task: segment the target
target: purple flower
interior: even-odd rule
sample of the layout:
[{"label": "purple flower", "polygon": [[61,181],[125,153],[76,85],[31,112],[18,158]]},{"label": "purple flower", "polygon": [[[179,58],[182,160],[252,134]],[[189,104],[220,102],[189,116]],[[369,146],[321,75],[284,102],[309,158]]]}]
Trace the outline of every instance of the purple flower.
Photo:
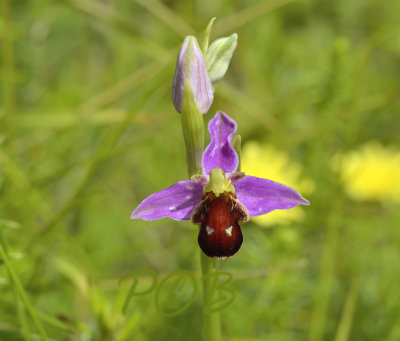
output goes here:
[{"label": "purple flower", "polygon": [[175,74],[173,82],[172,98],[175,108],[180,114],[182,110],[182,103],[185,95],[192,96],[197,107],[202,114],[207,113],[213,101],[214,93],[213,87],[205,65],[204,57],[197,42],[196,38],[192,36],[187,36],[183,43],[177,59]]},{"label": "purple flower", "polygon": [[198,238],[199,244],[204,253],[211,257],[223,258],[231,256],[238,251],[242,243],[243,237],[238,222],[246,222],[249,218],[265,214],[276,209],[287,209],[300,205],[309,205],[309,202],[293,189],[282,184],[269,180],[246,175],[240,172],[235,173],[239,162],[237,154],[231,144],[232,137],[237,128],[235,121],[220,110],[209,123],[210,142],[203,154],[202,161],[203,175],[197,175],[186,181],[181,181],[144,199],[132,213],[131,219],[153,220],[167,217],[177,220],[187,220],[191,219],[193,223],[201,225]]}]

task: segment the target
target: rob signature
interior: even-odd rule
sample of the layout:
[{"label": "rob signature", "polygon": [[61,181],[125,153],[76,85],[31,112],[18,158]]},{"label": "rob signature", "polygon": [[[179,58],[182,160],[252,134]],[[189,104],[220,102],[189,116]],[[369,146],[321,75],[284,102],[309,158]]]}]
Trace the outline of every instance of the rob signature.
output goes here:
[{"label": "rob signature", "polygon": [[[211,313],[219,311],[227,307],[234,301],[235,293],[233,289],[229,286],[232,280],[232,274],[227,272],[217,271],[209,274],[203,278],[197,279],[194,274],[188,271],[180,270],[176,270],[161,278],[154,270],[146,269],[142,269],[133,271],[120,280],[120,284],[128,280],[132,280],[122,311],[126,314],[128,307],[134,297],[149,295],[149,299],[154,299],[155,306],[159,313],[168,317],[175,316],[186,310],[194,301],[198,293],[198,288],[203,281],[207,280],[207,289],[202,291],[206,293],[204,299],[205,304],[203,309],[207,313]],[[150,276],[150,284],[143,280],[144,276],[147,280]],[[146,283],[145,287],[139,284],[141,281]]]}]

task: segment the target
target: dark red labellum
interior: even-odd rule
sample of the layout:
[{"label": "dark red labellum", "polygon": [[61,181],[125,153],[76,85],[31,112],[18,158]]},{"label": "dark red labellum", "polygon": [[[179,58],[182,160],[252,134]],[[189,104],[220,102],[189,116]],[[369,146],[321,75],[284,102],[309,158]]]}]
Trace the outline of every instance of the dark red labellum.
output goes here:
[{"label": "dark red labellum", "polygon": [[248,214],[244,206],[237,201],[235,195],[232,193],[225,192],[217,197],[212,191],[203,195],[203,201],[194,211],[192,217],[192,221],[200,225],[200,229],[198,237],[198,243],[203,252],[209,257],[224,258],[233,256],[240,248],[243,241],[243,236],[238,221],[248,221]]}]

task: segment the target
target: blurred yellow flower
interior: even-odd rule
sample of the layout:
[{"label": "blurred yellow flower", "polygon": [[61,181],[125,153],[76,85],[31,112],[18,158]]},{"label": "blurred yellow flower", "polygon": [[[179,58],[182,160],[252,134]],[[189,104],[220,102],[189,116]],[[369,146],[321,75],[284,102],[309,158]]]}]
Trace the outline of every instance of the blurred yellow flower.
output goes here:
[{"label": "blurred yellow flower", "polygon": [[[255,142],[249,142],[244,145],[241,154],[241,163],[242,171],[257,177],[266,178],[278,182],[283,183],[299,191],[300,193],[305,194],[312,192],[314,187],[313,181],[309,179],[301,177],[302,169],[300,165],[290,160],[288,155],[284,152],[277,150],[271,146],[259,144]],[[269,226],[279,224],[285,224],[302,220],[304,216],[304,210],[300,207],[296,207],[289,210],[276,210],[262,216],[252,218],[252,220],[260,225]]]},{"label": "blurred yellow flower", "polygon": [[389,201],[393,200],[400,201],[400,150],[389,147],[384,147],[378,142],[374,141],[370,141],[358,150],[335,156],[332,164],[334,169],[340,173],[341,179],[345,186],[345,190],[349,197],[357,201],[372,200]]}]

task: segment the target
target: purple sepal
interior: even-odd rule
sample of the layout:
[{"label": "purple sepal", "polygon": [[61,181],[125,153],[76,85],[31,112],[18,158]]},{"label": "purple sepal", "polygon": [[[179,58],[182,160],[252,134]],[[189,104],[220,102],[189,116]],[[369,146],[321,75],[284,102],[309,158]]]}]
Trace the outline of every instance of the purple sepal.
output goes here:
[{"label": "purple sepal", "polygon": [[152,194],[141,202],[131,215],[131,219],[154,220],[167,217],[177,220],[189,220],[193,209],[201,202],[203,186],[197,182],[189,180],[190,181],[181,181],[163,190]]},{"label": "purple sepal", "polygon": [[208,175],[213,168],[221,168],[226,173],[231,173],[235,172],[238,166],[238,156],[231,144],[232,137],[237,128],[236,122],[223,112],[219,110],[214,117],[209,123],[208,128],[210,135],[210,143],[205,150],[203,155],[202,162],[203,173]]},{"label": "purple sepal", "polygon": [[265,214],[276,209],[288,209],[300,205],[309,205],[309,202],[301,196],[298,192],[291,188],[282,184],[269,180],[250,176],[246,176],[239,179],[234,182],[234,186],[236,191],[237,199],[246,207],[250,214],[250,217],[254,217]]},{"label": "purple sepal", "polygon": [[176,110],[181,114],[182,106],[182,99],[184,95],[185,87],[185,79],[190,86],[196,105],[201,113],[203,114],[207,113],[213,101],[214,93],[212,83],[206,68],[203,55],[198,45],[196,38],[192,36],[189,36],[185,38],[178,56],[173,83],[172,98]]}]

